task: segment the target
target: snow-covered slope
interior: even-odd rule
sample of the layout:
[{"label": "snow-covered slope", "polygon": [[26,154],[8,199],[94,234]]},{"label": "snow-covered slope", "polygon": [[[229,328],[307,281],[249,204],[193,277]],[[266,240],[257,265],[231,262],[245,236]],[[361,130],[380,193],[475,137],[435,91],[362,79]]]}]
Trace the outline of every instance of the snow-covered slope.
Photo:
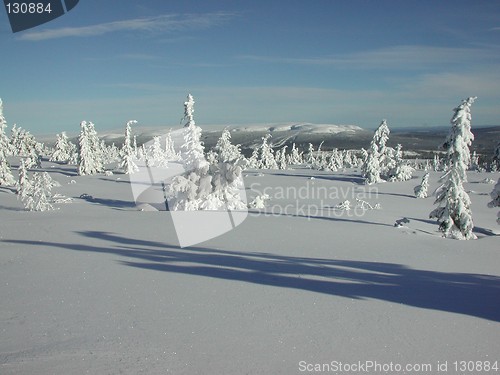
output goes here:
[{"label": "snow-covered slope", "polygon": [[[44,162],[44,167],[62,186],[56,191],[74,199],[73,203],[59,205],[60,210],[42,213],[24,211],[10,188],[0,188],[0,374],[297,374],[312,364],[356,364],[431,365],[431,371],[414,373],[438,373],[437,366],[447,362],[449,374],[457,374],[453,361],[499,361],[500,329],[500,228],[495,221],[497,210],[486,207],[493,185],[483,182],[486,177],[497,180],[500,174],[470,173],[466,188],[470,193],[478,241],[461,241],[442,239],[435,223],[427,218],[433,207],[433,198],[414,199],[413,187],[418,184],[423,172],[416,172],[414,180],[364,187],[356,170],[331,173],[300,169],[285,171],[246,171],[245,183],[250,198],[265,191],[271,196],[266,212],[254,211],[240,226],[221,236],[189,248],[179,249],[169,212],[143,212],[136,210],[127,175],[76,177],[74,167]],[[341,212],[333,207],[348,198],[355,205],[355,197],[363,197],[372,205],[380,203],[380,210]],[[430,191],[437,186],[438,173],[430,173]],[[406,217],[409,221],[396,228],[395,222]]]}]

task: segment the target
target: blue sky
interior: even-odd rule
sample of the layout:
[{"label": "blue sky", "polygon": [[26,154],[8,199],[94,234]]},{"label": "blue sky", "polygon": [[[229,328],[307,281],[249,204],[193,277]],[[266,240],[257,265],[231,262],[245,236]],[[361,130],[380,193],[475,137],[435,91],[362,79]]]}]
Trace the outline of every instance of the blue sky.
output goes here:
[{"label": "blue sky", "polygon": [[81,120],[93,121],[98,129],[118,129],[129,119],[137,119],[142,126],[177,125],[182,118],[185,95],[192,93],[196,101],[196,120],[199,125],[265,123],[300,121],[319,123],[353,124],[368,128],[376,127],[385,117],[391,127],[448,125],[454,107],[466,96],[479,96],[473,108],[473,125],[500,125],[500,1],[432,1],[286,0],[281,1],[239,0],[218,1],[112,0],[80,0],[79,5],[62,17],[33,29],[12,34],[5,10],[0,11],[0,96],[4,102],[4,113],[10,126],[15,123],[35,133],[77,132]]}]

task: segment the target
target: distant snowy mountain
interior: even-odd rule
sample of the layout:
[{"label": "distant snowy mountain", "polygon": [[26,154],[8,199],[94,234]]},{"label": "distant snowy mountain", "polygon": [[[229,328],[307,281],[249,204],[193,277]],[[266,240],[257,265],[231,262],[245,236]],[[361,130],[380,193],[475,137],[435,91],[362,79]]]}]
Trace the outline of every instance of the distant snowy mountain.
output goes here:
[{"label": "distant snowy mountain", "polygon": [[[303,122],[251,124],[239,125],[211,125],[199,124],[203,130],[202,139],[207,150],[214,146],[221,134],[223,129],[227,128],[231,131],[233,144],[239,144],[245,154],[250,154],[252,149],[260,144],[264,135],[270,133],[273,147],[281,147],[286,144],[291,147],[293,143],[302,150],[307,149],[309,142],[316,147],[323,142],[322,150],[330,150],[334,148],[343,149],[356,149],[367,148],[373,135],[373,130],[364,128],[354,125],[318,124]],[[393,147],[400,143],[405,151],[414,151],[420,154],[437,150],[449,131],[449,126],[427,128],[391,128],[391,133],[388,145]],[[472,132],[476,136],[471,148],[481,154],[488,155],[492,153],[499,139],[500,131],[500,126],[473,126]],[[132,130],[136,136],[138,145],[151,141],[154,136],[163,135],[170,130],[181,129],[180,124],[175,126],[153,127],[137,127]],[[121,129],[107,130],[101,130],[96,128],[100,138],[105,140],[109,144],[122,145],[125,131]],[[50,144],[55,142],[55,135],[37,137],[40,141]],[[74,142],[78,134],[68,132]]]}]

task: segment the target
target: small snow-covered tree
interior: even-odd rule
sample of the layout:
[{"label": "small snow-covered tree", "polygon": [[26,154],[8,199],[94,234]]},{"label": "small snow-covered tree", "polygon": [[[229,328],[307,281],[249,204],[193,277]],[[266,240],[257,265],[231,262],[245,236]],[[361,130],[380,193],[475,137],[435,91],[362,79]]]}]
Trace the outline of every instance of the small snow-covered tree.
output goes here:
[{"label": "small snow-covered tree", "polygon": [[[490,195],[492,199],[488,204],[489,207],[500,207],[500,177],[498,181],[490,194]],[[500,210],[498,214],[498,216],[497,223],[500,224]]]},{"label": "small snow-covered tree", "polygon": [[181,148],[181,156],[186,172],[181,175],[174,177],[168,189],[169,197],[169,208],[174,211],[179,210],[189,211],[194,210],[215,210],[224,209],[233,210],[242,209],[246,207],[239,194],[243,186],[242,175],[242,169],[239,163],[240,159],[232,160],[217,160],[212,165],[204,158],[204,147],[201,141],[201,129],[195,123],[193,114],[194,110],[194,100],[190,94],[185,104],[185,117],[187,121],[184,131],[184,142]]},{"label": "small snow-covered tree", "polygon": [[218,159],[223,162],[227,162],[242,159],[242,157],[240,149],[240,145],[233,145],[231,142],[231,133],[227,128],[223,130],[223,131],[215,147],[215,150],[218,154]]},{"label": "small snow-covered tree", "polygon": [[362,168],[363,177],[365,178],[365,183],[369,185],[383,181],[380,176],[380,166],[379,162],[380,158],[379,156],[377,144],[375,142],[371,142],[370,148],[367,153],[367,157],[365,162]]},{"label": "small snow-covered tree", "polygon": [[76,146],[68,139],[66,132],[61,133],[56,135],[57,139],[54,146],[54,150],[50,158],[50,161],[68,163],[71,159],[73,155],[76,150]]},{"label": "small snow-covered tree", "polygon": [[12,174],[12,172],[9,164],[6,157],[5,153],[1,149],[0,152],[0,185],[9,186],[15,184],[15,180]]},{"label": "small snow-covered tree", "polygon": [[124,143],[121,150],[121,161],[120,166],[126,174],[132,174],[138,171],[139,169],[134,160],[137,154],[136,150],[132,146],[132,133],[131,126],[138,122],[134,120],[131,120],[126,123]]},{"label": "small snow-covered tree", "polygon": [[23,194],[21,197],[26,209],[30,211],[42,211],[55,210],[52,204],[53,200],[53,196],[51,191],[53,187],[58,186],[58,183],[53,180],[47,172],[39,173],[41,172],[35,172],[31,180],[26,182],[26,186],[23,190]]},{"label": "small snow-covered tree", "polygon": [[473,232],[474,225],[473,224],[470,198],[463,187],[463,183],[467,180],[466,171],[470,162],[470,152],[469,148],[474,137],[471,131],[471,116],[470,109],[476,98],[470,97],[462,101],[461,105],[454,109],[454,114],[451,120],[452,128],[448,136],[444,145],[447,153],[447,170],[440,180],[443,184],[435,191],[436,197],[435,203],[439,206],[430,213],[430,218],[436,218],[439,224],[439,229],[443,232],[445,237],[468,240],[477,238]]},{"label": "small snow-covered tree", "polygon": [[268,134],[262,137],[262,145],[260,146],[260,150],[259,169],[278,169],[278,165],[277,165],[272,147],[269,141],[272,136]]},{"label": "small snow-covered tree", "polygon": [[78,171],[80,175],[90,175],[100,173],[104,171],[104,167],[102,157],[102,150],[98,135],[92,122],[82,121],[80,133],[78,141]]},{"label": "small snow-covered tree", "polygon": [[248,163],[247,167],[253,169],[258,169],[259,167],[259,147],[255,147],[252,152],[252,154],[250,158],[248,159]]},{"label": "small snow-covered tree", "polygon": [[10,146],[10,141],[6,133],[7,123],[3,113],[3,103],[1,97],[0,100],[0,152],[4,154],[5,158],[6,157],[11,153]]},{"label": "small snow-covered tree", "polygon": [[302,163],[302,153],[300,153],[295,143],[293,143],[290,155],[288,156],[287,163],[290,165],[298,165]]},{"label": "small snow-covered tree", "polygon": [[428,180],[429,178],[429,173],[425,173],[423,177],[422,178],[421,184],[415,187],[414,190],[415,196],[418,198],[426,198],[428,194],[428,190],[429,184]]},{"label": "small snow-covered tree", "polygon": [[[366,179],[367,184],[383,181],[382,176],[387,176],[389,172],[395,165],[393,158],[394,149],[386,146],[386,144],[389,138],[390,131],[386,120],[384,119],[375,131],[368,150],[364,158],[364,162],[362,166],[363,175]],[[375,156],[377,160],[374,160]]]},{"label": "small snow-covered tree", "polygon": [[403,159],[402,147],[399,143],[395,151],[393,162],[394,160],[394,165],[389,174],[389,180],[393,182],[398,181],[406,181],[411,179],[413,172],[414,168],[410,165]]},{"label": "small snow-covered tree", "polygon": [[15,184],[15,180],[13,176],[11,170],[9,162],[8,164],[7,156],[9,153],[10,146],[9,145],[9,140],[5,132],[6,126],[7,126],[5,118],[3,115],[3,104],[0,98],[0,185],[11,185]]},{"label": "small snow-covered tree", "polygon": [[306,155],[305,162],[311,166],[315,163],[314,148],[313,144],[309,142],[308,151]]},{"label": "small snow-covered tree", "polygon": [[286,153],[287,145],[284,145],[283,147],[276,152],[275,159],[279,169],[283,170],[287,169],[287,157]]},{"label": "small snow-covered tree", "polygon": [[500,170],[500,142],[499,142],[496,147],[494,151],[494,153],[492,163],[492,169],[496,171]]},{"label": "small snow-covered tree", "polygon": [[171,130],[169,130],[169,131],[165,137],[165,158],[168,160],[178,160],[179,157],[175,151],[174,142],[171,135]]},{"label": "small snow-covered tree", "polygon": [[18,197],[21,198],[25,196],[29,182],[28,172],[26,166],[25,159],[20,159],[20,164],[18,168],[18,172],[17,191]]},{"label": "small snow-covered tree", "polygon": [[389,172],[395,165],[394,158],[394,149],[387,147],[387,141],[389,140],[390,130],[387,123],[387,120],[384,119],[374,133],[372,141],[377,145],[379,158],[379,163],[381,175],[388,176]]},{"label": "small snow-covered tree", "polygon": [[161,143],[161,137],[156,135],[153,139],[153,143],[147,151],[148,164],[153,166],[164,167],[168,167],[168,160],[166,156],[166,152],[163,149]]},{"label": "small snow-covered tree", "polygon": [[204,199],[211,191],[211,177],[208,173],[210,165],[204,155],[204,147],[201,140],[201,128],[197,126],[194,120],[194,101],[193,96],[189,94],[184,105],[184,119],[188,121],[184,126],[184,142],[181,147],[181,157],[186,173],[173,178],[168,190],[169,196],[169,208],[173,211],[184,211],[199,210]]}]

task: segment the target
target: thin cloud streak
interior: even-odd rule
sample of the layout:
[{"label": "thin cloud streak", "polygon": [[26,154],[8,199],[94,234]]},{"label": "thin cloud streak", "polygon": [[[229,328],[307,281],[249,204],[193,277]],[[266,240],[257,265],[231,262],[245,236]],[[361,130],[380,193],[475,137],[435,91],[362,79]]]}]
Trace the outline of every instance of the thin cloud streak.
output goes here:
[{"label": "thin cloud streak", "polygon": [[402,45],[374,50],[328,57],[306,58],[296,58],[250,55],[237,56],[240,59],[268,63],[295,64],[303,65],[332,66],[355,68],[391,68],[406,69],[425,68],[431,65],[442,64],[451,64],[473,62],[480,60],[498,61],[499,54],[497,49],[475,48],[464,48]]},{"label": "thin cloud streak", "polygon": [[70,37],[90,37],[103,35],[108,33],[128,31],[153,32],[170,32],[191,29],[202,29],[209,28],[236,16],[236,13],[222,12],[214,13],[180,15],[174,14],[159,15],[154,17],[125,20],[80,27],[70,27],[29,32],[20,36],[20,40],[37,41]]}]

